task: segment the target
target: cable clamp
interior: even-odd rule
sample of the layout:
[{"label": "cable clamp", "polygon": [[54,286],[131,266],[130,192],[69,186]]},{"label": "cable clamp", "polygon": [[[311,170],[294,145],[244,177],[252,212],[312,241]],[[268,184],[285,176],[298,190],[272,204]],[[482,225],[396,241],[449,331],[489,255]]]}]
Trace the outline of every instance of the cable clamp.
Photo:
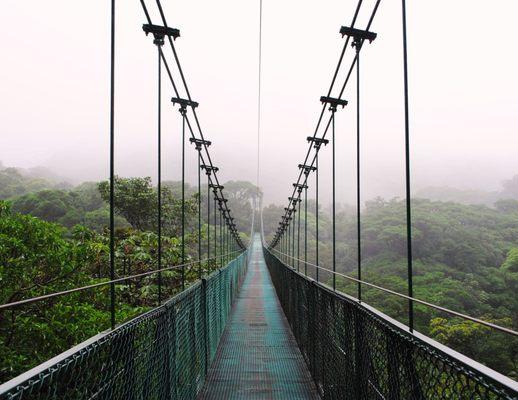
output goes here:
[{"label": "cable clamp", "polygon": [[321,95],[320,100],[323,104],[329,104],[330,107],[329,110],[334,112],[337,110],[337,106],[341,105],[343,109],[348,103],[348,101],[343,99],[329,97],[327,96],[322,96]]},{"label": "cable clamp", "polygon": [[174,40],[181,35],[179,29],[162,26],[150,24],[143,24],[142,28],[146,34],[146,36],[150,33],[152,33],[154,37],[154,44],[161,47],[164,43],[164,36],[173,37],[173,41]]},{"label": "cable clamp", "polygon": [[205,170],[207,175],[211,175],[211,172],[218,172],[220,168],[209,165],[202,164],[200,167]]},{"label": "cable clamp", "polygon": [[309,136],[307,138],[308,143],[309,142],[313,142],[314,144],[314,148],[318,149],[316,150],[320,149],[320,148],[322,144],[327,145],[329,142],[329,140],[322,138],[320,138]]},{"label": "cable clamp", "polygon": [[352,46],[356,48],[358,53],[362,45],[364,40],[368,40],[370,44],[376,39],[377,35],[376,33],[364,30],[362,30],[350,27],[342,26],[340,30],[340,34],[344,37],[346,35],[353,38]]},{"label": "cable clamp", "polygon": [[189,139],[190,143],[196,144],[195,145],[196,150],[200,151],[203,145],[207,147],[211,145],[211,142],[207,140],[195,138],[191,138]]},{"label": "cable clamp", "polygon": [[305,184],[303,184],[293,183],[293,187],[298,189],[302,189],[301,190],[309,187]]},{"label": "cable clamp", "polygon": [[316,171],[316,167],[314,166],[302,164],[299,164],[298,167],[299,169],[303,169],[304,170],[304,174],[307,175],[311,172],[314,171]]},{"label": "cable clamp", "polygon": [[171,101],[173,104],[177,104],[181,105],[179,110],[182,115],[185,115],[187,107],[189,106],[193,108],[193,109],[197,107],[198,107],[199,103],[188,99],[179,98],[175,97],[171,97]]}]

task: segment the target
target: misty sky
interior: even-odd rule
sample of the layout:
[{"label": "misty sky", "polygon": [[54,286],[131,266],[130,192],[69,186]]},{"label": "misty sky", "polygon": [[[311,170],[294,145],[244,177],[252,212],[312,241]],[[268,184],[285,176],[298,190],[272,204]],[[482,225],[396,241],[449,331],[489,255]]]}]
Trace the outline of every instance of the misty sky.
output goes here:
[{"label": "misty sky", "polygon": [[[498,189],[500,181],[518,173],[518,57],[516,49],[518,1],[455,0],[425,1],[408,0],[408,19],[413,183],[416,188],[437,184],[468,188]],[[0,112],[0,159],[5,165],[23,167],[45,166],[75,181],[106,179],[108,172],[109,106],[109,1],[4,0],[0,17],[1,79]],[[281,1],[263,0],[263,85],[260,180],[268,201],[285,201],[307,148],[306,136],[312,135],[320,110],[319,97],[327,91],[343,42],[338,29],[350,23],[356,1]],[[199,116],[207,139],[214,141],[211,150],[215,164],[221,168],[220,180],[241,179],[255,181],[256,163],[258,0],[180,1],[162,0],[169,24],[182,30],[176,44],[193,98],[200,103]],[[372,28],[379,37],[362,49],[362,129],[364,197],[402,195],[404,179],[403,103],[400,1],[383,0]],[[156,177],[156,48],[143,32],[144,15],[138,0],[117,1],[116,126],[116,168],[119,175]],[[351,104],[337,115],[337,139],[338,199],[352,202],[355,188],[355,79],[343,95]],[[164,179],[180,179],[180,113],[170,105],[171,87],[164,78],[163,114],[164,150]],[[330,160],[331,152],[329,147],[322,151],[323,195],[329,194]],[[375,1],[366,1],[357,26],[363,28]],[[188,148],[188,176],[194,181],[196,153]],[[148,1],[154,21],[158,22],[154,2]],[[346,69],[341,70],[338,83],[341,87]],[[347,66],[353,54],[348,48]]]}]

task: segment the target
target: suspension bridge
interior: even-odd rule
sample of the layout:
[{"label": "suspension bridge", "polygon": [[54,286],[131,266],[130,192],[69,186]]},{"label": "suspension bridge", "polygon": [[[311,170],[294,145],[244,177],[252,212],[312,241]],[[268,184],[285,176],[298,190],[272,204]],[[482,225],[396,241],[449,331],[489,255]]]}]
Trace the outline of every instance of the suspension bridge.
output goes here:
[{"label": "suspension bridge", "polygon": [[[380,3],[376,0],[366,27],[355,27],[362,2],[358,3],[350,24],[336,30],[345,39],[328,92],[321,96],[322,109],[313,135],[307,137],[308,151],[298,170],[297,180],[290,185],[289,201],[275,233],[267,244],[259,196],[253,204],[249,243],[244,243],[237,228],[209,149],[211,142],[205,138],[196,110],[198,103],[192,98],[175,47],[181,31],[168,25],[160,0],[156,1],[161,21],[152,21],[145,0],[140,0],[145,20],[142,29],[156,48],[157,66],[158,229],[157,268],[148,272],[120,277],[115,272],[114,202],[115,190],[115,2],[111,1],[110,198],[110,277],[108,281],[0,305],[0,311],[16,309],[35,303],[108,286],[111,327],[36,367],[0,385],[0,399],[392,399],[518,399],[518,385],[515,381],[421,334],[414,329],[414,303],[489,327],[512,337],[518,336],[514,330],[472,317],[416,298],[413,293],[412,234],[411,226],[409,126],[405,0],[402,1],[404,81],[408,293],[399,293],[362,280],[360,148],[360,56],[362,49],[378,37],[371,29]],[[357,200],[358,265],[356,277],[343,274],[336,269],[335,114],[349,104],[342,96],[352,73],[356,72]],[[179,109],[182,138],[182,158],[181,265],[169,266],[162,263],[162,199],[161,192],[162,98],[164,70],[171,87],[171,103]],[[332,269],[325,268],[319,264],[319,152],[328,145],[332,153]],[[157,307],[128,321],[116,321],[116,286],[143,276],[155,276],[158,286]],[[188,138],[197,153],[198,193],[197,261],[186,257],[185,186],[185,151]],[[363,286],[379,290],[382,295],[399,297],[408,302],[408,325],[402,324],[362,301]],[[309,177],[315,175],[316,262],[308,262],[307,218]],[[181,290],[172,297],[165,297],[162,273],[171,270],[181,272]],[[207,177],[206,212],[213,229],[207,229],[206,242],[202,242],[202,170]],[[356,297],[339,292],[336,286],[337,276],[352,280],[357,286]],[[353,63],[344,67],[344,55],[351,44],[354,51]],[[347,71],[343,86],[337,90],[335,86],[341,67]],[[189,271],[194,271],[198,279],[189,285],[185,277]],[[175,67],[180,77],[179,82],[172,77]],[[331,279],[322,279],[324,273]]]}]

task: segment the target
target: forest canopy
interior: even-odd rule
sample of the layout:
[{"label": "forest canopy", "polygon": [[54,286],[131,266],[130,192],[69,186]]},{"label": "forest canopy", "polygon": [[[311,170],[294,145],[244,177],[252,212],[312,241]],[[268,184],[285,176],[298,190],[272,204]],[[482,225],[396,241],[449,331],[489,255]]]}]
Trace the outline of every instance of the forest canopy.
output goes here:
[{"label": "forest canopy", "polygon": [[[62,184],[25,174],[13,168],[5,168],[0,172],[0,242],[0,302],[5,303],[109,279],[108,262],[108,182],[87,182],[77,186]],[[518,323],[518,176],[504,183],[503,189],[491,205],[468,204],[464,201],[441,201],[422,198],[413,198],[414,293],[417,298],[517,330]],[[10,311],[0,311],[0,382],[12,377],[108,327],[109,321],[107,288],[101,288]],[[156,268],[157,234],[157,189],[148,177],[115,177],[116,245],[116,273],[118,277],[150,271]],[[377,198],[366,202],[362,214],[362,279],[402,293],[406,292],[406,242],[405,205],[403,200]],[[513,378],[518,378],[518,344],[516,339],[502,336],[482,326],[455,318],[421,306],[416,306],[415,329]],[[167,181],[162,183],[164,264],[180,264],[181,182]],[[117,286],[117,321],[124,321],[156,305],[157,297],[157,281],[152,275]],[[356,216],[354,207],[340,204],[337,208],[337,269],[355,277],[357,265]],[[263,193],[247,181],[231,181],[224,184],[237,227],[245,243],[249,233],[253,207],[260,202]],[[406,324],[407,302],[372,289],[363,289],[363,300]],[[197,258],[197,189],[186,184],[187,260]],[[319,265],[331,268],[331,223],[329,210],[320,207]],[[284,208],[273,204],[263,208],[264,232],[267,240],[271,239]],[[308,200],[308,261],[314,262],[316,244],[315,229],[315,201]],[[164,274],[165,294],[170,297],[178,291],[181,272],[173,270]],[[202,185],[202,239],[206,237],[207,229],[214,229],[213,220],[207,221],[206,186]],[[337,280],[337,288],[353,296],[357,294],[357,284],[342,278]],[[195,281],[197,273],[187,270],[187,280]],[[206,271],[216,266],[206,262]],[[329,282],[330,276],[323,274],[323,279]]]}]

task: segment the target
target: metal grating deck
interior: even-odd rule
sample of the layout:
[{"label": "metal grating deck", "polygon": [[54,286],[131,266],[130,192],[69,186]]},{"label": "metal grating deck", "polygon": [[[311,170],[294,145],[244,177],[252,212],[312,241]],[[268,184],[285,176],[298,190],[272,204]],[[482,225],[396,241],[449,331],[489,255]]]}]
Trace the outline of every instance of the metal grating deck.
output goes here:
[{"label": "metal grating deck", "polygon": [[213,362],[209,369],[207,379],[198,399],[318,399],[317,391],[277,298],[263,257],[260,237],[256,234],[254,241],[247,275],[234,306]]}]

